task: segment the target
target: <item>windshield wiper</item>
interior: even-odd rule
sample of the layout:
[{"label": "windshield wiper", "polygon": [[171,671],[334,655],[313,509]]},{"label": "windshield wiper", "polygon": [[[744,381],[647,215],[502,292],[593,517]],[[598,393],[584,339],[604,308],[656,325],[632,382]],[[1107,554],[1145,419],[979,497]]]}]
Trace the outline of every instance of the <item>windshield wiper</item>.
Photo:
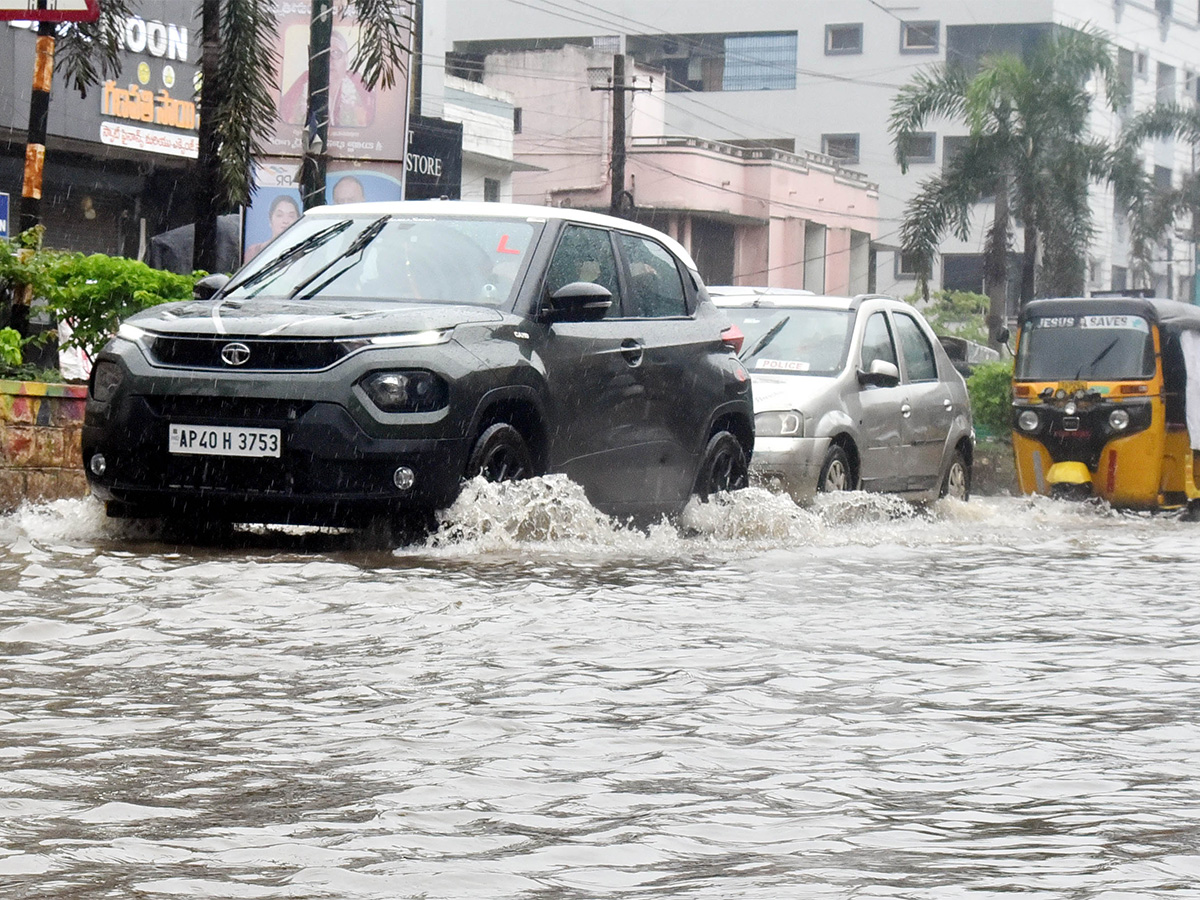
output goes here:
[{"label": "windshield wiper", "polygon": [[[344,251],[297,285],[289,294],[289,299],[295,298],[303,290],[339,262],[361,252],[383,229],[392,216],[385,215],[370,224],[359,233]],[[311,291],[304,295],[302,299],[308,299],[315,295],[350,268],[349,264],[343,267],[324,280]]]},{"label": "windshield wiper", "polygon": [[311,252],[350,227],[353,220],[344,220],[312,234],[281,254],[264,267],[238,283],[228,286],[224,294],[230,290],[247,288],[264,280],[275,274],[297,259]]},{"label": "windshield wiper", "polygon": [[790,316],[786,316],[768,330],[750,349],[739,354],[739,359],[744,359],[755,356],[765,348],[778,334],[790,320]]},{"label": "windshield wiper", "polygon": [[1120,337],[1114,337],[1112,341],[1089,363],[1085,366],[1080,366],[1075,377],[1075,381],[1080,378],[1086,367],[1091,375],[1093,367],[1097,365],[1118,343]]}]

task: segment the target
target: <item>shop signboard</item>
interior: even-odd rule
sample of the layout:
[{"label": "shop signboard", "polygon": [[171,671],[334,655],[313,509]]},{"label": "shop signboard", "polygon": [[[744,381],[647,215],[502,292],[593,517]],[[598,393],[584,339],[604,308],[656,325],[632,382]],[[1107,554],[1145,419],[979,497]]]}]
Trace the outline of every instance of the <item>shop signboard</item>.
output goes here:
[{"label": "shop signboard", "polygon": [[0,238],[9,238],[9,226],[8,224],[10,215],[9,208],[9,194],[5,193],[0,193]]}]

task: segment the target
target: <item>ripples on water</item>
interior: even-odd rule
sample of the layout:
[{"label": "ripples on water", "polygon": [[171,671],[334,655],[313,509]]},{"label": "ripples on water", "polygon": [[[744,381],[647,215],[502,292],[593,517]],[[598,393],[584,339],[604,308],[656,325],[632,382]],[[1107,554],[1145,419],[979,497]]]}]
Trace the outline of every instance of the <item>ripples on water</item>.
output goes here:
[{"label": "ripples on water", "polygon": [[92,502],[64,502],[0,518],[0,894],[5,897],[419,898],[947,898],[1010,895],[1071,898],[1200,897],[1200,711],[1200,524],[1026,499],[994,498],[915,509],[892,499],[849,494],[806,511],[761,490],[688,510],[679,524],[627,530],[594,512],[568,482],[553,478],[512,486],[473,485],[426,544],[395,549],[379,536],[249,530],[232,547],[181,547],[155,531],[106,520]]}]

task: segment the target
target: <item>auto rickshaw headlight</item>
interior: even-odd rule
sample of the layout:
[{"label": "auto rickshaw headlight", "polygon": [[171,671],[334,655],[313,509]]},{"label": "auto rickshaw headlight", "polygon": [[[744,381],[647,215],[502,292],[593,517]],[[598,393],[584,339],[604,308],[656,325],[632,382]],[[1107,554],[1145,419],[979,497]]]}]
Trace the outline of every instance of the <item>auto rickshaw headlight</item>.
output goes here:
[{"label": "auto rickshaw headlight", "polygon": [[1127,429],[1130,423],[1130,416],[1127,410],[1121,409],[1115,409],[1110,414],[1108,420],[1110,427],[1116,431],[1123,431]]},{"label": "auto rickshaw headlight", "polygon": [[1037,431],[1040,421],[1038,414],[1033,410],[1027,410],[1020,412],[1017,419],[1017,423],[1021,430],[1031,433]]}]

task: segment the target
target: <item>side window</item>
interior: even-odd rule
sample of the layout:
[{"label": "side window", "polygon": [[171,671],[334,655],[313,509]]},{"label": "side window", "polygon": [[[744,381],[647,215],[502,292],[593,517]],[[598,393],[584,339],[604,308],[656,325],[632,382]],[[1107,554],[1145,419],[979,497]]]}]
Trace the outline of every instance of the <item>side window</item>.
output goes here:
[{"label": "side window", "polygon": [[899,340],[907,371],[908,381],[924,381],[937,380],[938,375],[936,359],[933,348],[925,334],[911,316],[897,312],[894,316]]},{"label": "side window", "polygon": [[547,294],[552,294],[569,283],[580,281],[601,284],[613,294],[613,305],[610,309],[609,316],[619,315],[620,305],[620,294],[616,271],[616,262],[611,243],[609,232],[602,229],[571,225],[565,228],[548,269],[546,284]]},{"label": "side window", "polygon": [[887,319],[883,313],[878,312],[871,315],[864,329],[863,343],[861,354],[861,367],[863,371],[869,371],[871,363],[877,360],[883,360],[898,366],[896,352]]},{"label": "side window", "polygon": [[617,241],[628,267],[629,279],[629,295],[625,314],[629,316],[654,318],[684,316],[688,313],[683,283],[674,257],[661,245],[654,241],[625,233],[618,233]]}]

